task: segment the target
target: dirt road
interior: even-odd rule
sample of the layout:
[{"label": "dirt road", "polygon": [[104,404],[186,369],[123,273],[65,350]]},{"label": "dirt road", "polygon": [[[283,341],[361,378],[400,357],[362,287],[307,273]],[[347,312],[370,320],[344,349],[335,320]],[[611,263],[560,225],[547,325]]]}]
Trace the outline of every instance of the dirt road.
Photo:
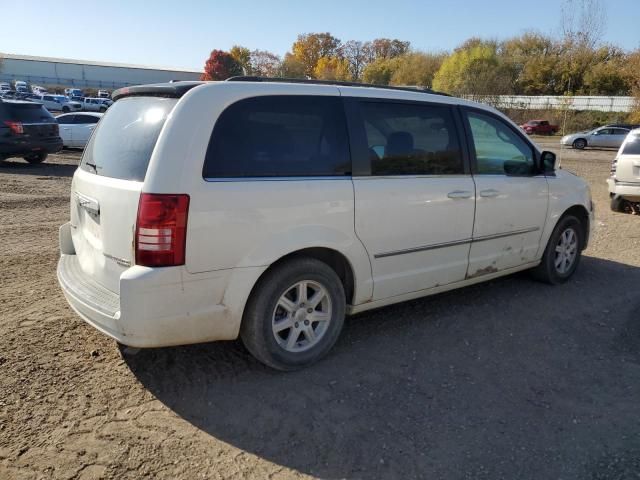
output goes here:
[{"label": "dirt road", "polygon": [[[589,180],[597,208],[597,228],[575,279],[560,288],[539,284],[522,274],[453,292],[363,314],[347,321],[343,335],[330,357],[308,370],[287,374],[272,372],[251,359],[240,344],[232,342],[145,351],[123,358],[115,343],[82,322],[66,305],[56,283],[57,227],[68,219],[69,180],[78,162],[78,153],[63,153],[36,167],[15,159],[0,166],[0,479],[64,478],[271,478],[278,479],[314,476],[325,478],[621,479],[638,477],[640,461],[640,217],[609,212],[605,180],[613,153],[609,151],[563,152],[562,165]],[[544,140],[555,149],[558,140]]]}]

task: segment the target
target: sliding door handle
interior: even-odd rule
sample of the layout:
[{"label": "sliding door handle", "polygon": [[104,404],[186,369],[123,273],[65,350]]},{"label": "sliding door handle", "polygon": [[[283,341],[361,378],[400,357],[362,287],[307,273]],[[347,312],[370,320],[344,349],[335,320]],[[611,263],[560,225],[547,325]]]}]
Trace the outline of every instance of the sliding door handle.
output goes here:
[{"label": "sliding door handle", "polygon": [[473,194],[472,193],[471,191],[466,191],[456,190],[458,191],[453,191],[448,193],[447,197],[454,199],[466,199],[471,198]]},{"label": "sliding door handle", "polygon": [[491,198],[492,197],[497,197],[500,193],[500,192],[494,189],[486,189],[488,190],[484,190],[480,191],[480,196],[483,197]]}]

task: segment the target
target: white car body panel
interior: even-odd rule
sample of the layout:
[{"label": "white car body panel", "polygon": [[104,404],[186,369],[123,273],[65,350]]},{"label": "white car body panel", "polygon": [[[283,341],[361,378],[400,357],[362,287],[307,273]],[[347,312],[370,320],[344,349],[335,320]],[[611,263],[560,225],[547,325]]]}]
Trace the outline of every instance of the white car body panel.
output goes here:
[{"label": "white car body panel", "polygon": [[[468,105],[496,113],[494,109],[456,98],[415,92],[325,85],[245,82],[212,82],[195,87],[180,98],[166,120],[153,151],[143,182],[107,178],[78,168],[72,182],[71,222],[60,228],[61,258],[58,274],[68,301],[85,320],[119,341],[132,346],[151,347],[236,338],[247,299],[262,274],[283,256],[309,248],[327,248],[343,254],[354,275],[354,294],[348,310],[353,313],[486,280],[538,265],[550,234],[562,214],[576,205],[593,215],[589,190],[584,181],[562,170],[551,176],[518,178],[502,176],[322,177],[202,179],[203,163],[215,121],[225,108],[243,98],[265,95],[304,95],[369,97],[437,102],[452,105]],[[153,268],[134,266],[134,232],[140,192],[190,195],[187,230],[185,266]],[[112,301],[113,309],[99,309],[94,300],[83,298],[83,287],[75,285],[68,268],[96,283],[95,288]],[[486,240],[479,237],[527,230],[524,233]],[[99,225],[90,211],[99,204]],[[499,192],[494,197],[480,195],[485,189]],[[398,255],[383,255],[408,250]]]},{"label": "white car body panel", "polygon": [[[63,147],[80,148],[84,148],[86,145],[97,124],[98,123],[60,123],[60,120],[66,117],[72,117],[76,118],[76,114],[64,114],[57,117],[59,124],[59,134],[63,141]],[[101,118],[102,114],[96,113],[83,113],[82,116],[90,116],[97,119]]]},{"label": "white car body panel", "polygon": [[469,240],[472,236],[474,213],[474,182],[470,175],[449,176],[381,177],[357,177],[353,179],[355,194],[355,230],[368,252],[373,272],[374,300],[390,297],[413,291],[454,283],[465,278],[469,252]]}]

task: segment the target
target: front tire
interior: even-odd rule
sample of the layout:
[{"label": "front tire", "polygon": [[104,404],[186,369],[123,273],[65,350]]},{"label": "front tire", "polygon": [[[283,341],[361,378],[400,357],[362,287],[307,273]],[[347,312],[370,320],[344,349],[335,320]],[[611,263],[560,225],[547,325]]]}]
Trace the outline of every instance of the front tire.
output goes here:
[{"label": "front tire", "polygon": [[254,288],[246,307],[243,317],[240,335],[244,344],[254,357],[264,364],[279,370],[294,370],[308,366],[325,356],[335,343],[342,329],[344,321],[346,305],[344,289],[340,279],[333,269],[319,260],[304,257],[291,260],[276,266],[265,274]]},{"label": "front tire", "polygon": [[578,218],[572,215],[566,215],[560,219],[551,235],[544,253],[540,264],[532,270],[533,277],[538,280],[555,285],[565,283],[575,272],[579,264],[584,243],[584,227]]},{"label": "front tire", "polygon": [[581,150],[587,147],[587,141],[584,139],[580,138],[575,140],[572,145],[574,149],[578,149]]},{"label": "front tire", "polygon": [[32,164],[38,164],[44,162],[48,156],[48,154],[46,153],[38,152],[40,153],[35,153],[27,155],[23,157],[26,161]]},{"label": "front tire", "polygon": [[63,113],[68,113],[70,111],[69,107],[65,106],[62,109]]}]

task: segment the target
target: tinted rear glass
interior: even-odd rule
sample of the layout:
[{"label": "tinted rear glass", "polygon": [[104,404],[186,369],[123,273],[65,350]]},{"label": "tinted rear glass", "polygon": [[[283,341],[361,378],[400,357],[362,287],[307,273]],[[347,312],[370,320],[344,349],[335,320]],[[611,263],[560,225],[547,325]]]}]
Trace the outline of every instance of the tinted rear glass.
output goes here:
[{"label": "tinted rear glass", "polygon": [[25,123],[37,123],[48,122],[55,123],[54,117],[40,104],[34,103],[12,103],[7,102],[0,104],[0,116],[5,120],[19,121]]},{"label": "tinted rear glass", "polygon": [[143,181],[146,174],[148,164],[159,135],[168,115],[176,104],[177,99],[149,97],[132,97],[122,99],[114,104],[100,121],[85,150],[81,165],[82,169],[104,176],[121,179]]},{"label": "tinted rear glass", "polygon": [[314,96],[264,96],[242,100],[228,107],[220,116],[215,125],[207,153],[203,173],[204,178],[298,176],[336,176],[349,174],[351,169],[346,127],[341,101],[336,97]]},{"label": "tinted rear glass", "polygon": [[628,138],[627,142],[624,147],[622,154],[631,155],[640,155],[640,135],[633,135]]}]

